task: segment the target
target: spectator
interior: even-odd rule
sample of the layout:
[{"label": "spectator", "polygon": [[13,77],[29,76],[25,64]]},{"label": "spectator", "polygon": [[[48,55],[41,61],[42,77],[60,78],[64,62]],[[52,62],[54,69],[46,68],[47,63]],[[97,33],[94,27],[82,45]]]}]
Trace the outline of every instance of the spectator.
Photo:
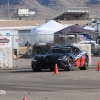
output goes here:
[{"label": "spectator", "polygon": [[25,45],[26,46],[31,46],[31,44],[27,41]]},{"label": "spectator", "polygon": [[27,41],[25,45],[27,48],[27,54],[30,55],[31,53],[31,44]]},{"label": "spectator", "polygon": [[99,34],[96,39],[96,43],[100,44],[100,34]]}]

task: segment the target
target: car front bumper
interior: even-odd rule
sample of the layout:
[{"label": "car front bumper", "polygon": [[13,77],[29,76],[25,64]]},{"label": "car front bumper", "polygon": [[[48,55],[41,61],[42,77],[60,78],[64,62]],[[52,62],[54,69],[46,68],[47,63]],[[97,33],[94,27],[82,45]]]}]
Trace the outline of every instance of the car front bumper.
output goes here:
[{"label": "car front bumper", "polygon": [[40,62],[32,61],[31,64],[32,68],[48,69],[53,68],[54,68],[56,63],[58,66],[58,68],[66,68],[64,67],[68,66],[68,62],[66,61],[60,61],[46,62]]}]

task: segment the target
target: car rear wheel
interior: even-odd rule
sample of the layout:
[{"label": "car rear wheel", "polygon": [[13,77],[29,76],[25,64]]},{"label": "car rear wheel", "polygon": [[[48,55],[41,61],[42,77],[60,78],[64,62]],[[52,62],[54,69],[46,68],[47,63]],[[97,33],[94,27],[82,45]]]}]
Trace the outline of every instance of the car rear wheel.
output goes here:
[{"label": "car rear wheel", "polygon": [[88,57],[86,55],[85,62],[84,66],[78,68],[81,70],[87,70],[88,69],[88,65],[89,61]]},{"label": "car rear wheel", "polygon": [[68,65],[63,69],[66,71],[72,71],[73,69],[73,60],[70,58],[68,58]]}]

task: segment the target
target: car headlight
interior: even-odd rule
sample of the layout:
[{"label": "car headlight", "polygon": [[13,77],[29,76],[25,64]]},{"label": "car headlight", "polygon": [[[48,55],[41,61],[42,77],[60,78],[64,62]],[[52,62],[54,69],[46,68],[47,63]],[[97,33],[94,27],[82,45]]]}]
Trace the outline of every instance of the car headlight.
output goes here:
[{"label": "car headlight", "polygon": [[33,56],[32,61],[36,61],[38,60],[34,57]]},{"label": "car headlight", "polygon": [[63,57],[58,58],[58,60],[64,60],[68,58],[65,56],[61,56]]}]

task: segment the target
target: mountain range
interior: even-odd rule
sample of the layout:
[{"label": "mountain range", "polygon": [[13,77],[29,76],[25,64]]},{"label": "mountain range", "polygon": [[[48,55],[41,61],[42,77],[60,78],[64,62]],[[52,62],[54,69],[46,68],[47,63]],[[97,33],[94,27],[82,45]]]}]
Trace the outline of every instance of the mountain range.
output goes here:
[{"label": "mountain range", "polygon": [[[11,17],[12,16],[11,9],[20,9],[18,8],[32,9],[36,12],[35,17],[42,18],[52,17],[54,15],[60,12],[64,11],[69,7],[89,7],[90,9],[90,14],[96,14],[96,15],[100,13],[99,8],[100,10],[100,0],[0,0],[0,17],[4,15],[5,16],[7,14],[8,10],[10,10],[11,15],[10,13]],[[9,5],[9,9],[8,8]]]}]

